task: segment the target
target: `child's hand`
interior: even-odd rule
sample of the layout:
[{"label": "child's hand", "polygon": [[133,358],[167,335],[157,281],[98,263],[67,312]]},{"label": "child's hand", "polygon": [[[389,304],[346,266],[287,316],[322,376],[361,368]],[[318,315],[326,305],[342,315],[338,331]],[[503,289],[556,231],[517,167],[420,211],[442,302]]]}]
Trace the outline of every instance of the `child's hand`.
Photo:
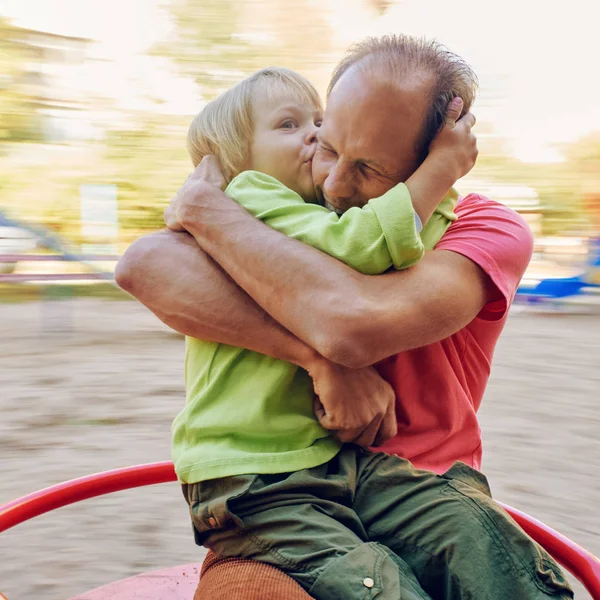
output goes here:
[{"label": "child's hand", "polygon": [[316,417],[324,428],[335,432],[336,438],[345,443],[351,442],[364,447],[380,445],[397,433],[395,409],[395,395],[393,389],[377,372],[373,367],[357,369],[346,368],[323,359],[311,366],[308,371],[312,378],[316,395],[313,407]]},{"label": "child's hand", "polygon": [[447,172],[449,178],[455,181],[466,175],[475,165],[478,153],[476,136],[472,133],[472,129],[475,124],[476,120],[472,112],[460,117],[463,105],[463,100],[457,97],[450,102],[445,126],[431,143],[427,160],[435,160],[437,167]]}]

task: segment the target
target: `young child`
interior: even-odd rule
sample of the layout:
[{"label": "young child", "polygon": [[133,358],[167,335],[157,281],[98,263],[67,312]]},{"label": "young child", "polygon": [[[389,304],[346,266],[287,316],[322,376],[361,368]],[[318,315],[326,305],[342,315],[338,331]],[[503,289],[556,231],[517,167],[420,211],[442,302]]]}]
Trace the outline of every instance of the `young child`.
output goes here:
[{"label": "young child", "polygon": [[[394,529],[400,509],[397,498],[437,501],[448,480],[428,472],[415,470],[408,461],[340,444],[317,420],[313,412],[313,383],[308,373],[295,365],[240,348],[187,338],[185,365],[187,403],[173,423],[173,459],[192,516],[197,543],[207,545],[220,555],[252,557],[282,568],[317,598],[372,598],[430,598],[397,551],[375,539],[366,524],[361,494],[369,495],[368,509],[382,515],[374,520],[382,531]],[[410,179],[360,208],[352,208],[340,216],[317,204],[310,168],[323,109],[320,98],[308,80],[285,68],[262,69],[209,104],[191,123],[187,144],[195,166],[207,155],[217,155],[228,183],[226,193],[257,218],[276,229],[333,256],[365,274],[379,274],[392,267],[399,269],[410,267],[435,246],[455,217],[453,210],[457,197],[453,191],[444,198],[429,197],[429,157]],[[441,503],[444,522],[468,533],[451,530],[454,544],[461,550],[472,545],[472,515],[461,498],[445,495]],[[433,575],[429,588],[451,597],[461,569],[470,570],[475,566],[459,552],[445,558],[444,572]],[[465,486],[481,504],[489,493],[479,474],[463,473],[463,478],[472,478],[473,487]],[[480,527],[477,534],[495,539],[509,535]],[[368,486],[375,486],[376,494],[367,493]]]}]

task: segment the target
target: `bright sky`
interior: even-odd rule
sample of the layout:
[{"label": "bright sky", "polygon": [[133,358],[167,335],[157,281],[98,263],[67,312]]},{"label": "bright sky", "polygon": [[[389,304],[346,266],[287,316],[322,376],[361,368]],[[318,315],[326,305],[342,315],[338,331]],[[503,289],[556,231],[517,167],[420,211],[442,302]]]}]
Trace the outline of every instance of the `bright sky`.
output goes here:
[{"label": "bright sky", "polygon": [[[597,39],[597,29],[600,22],[600,0],[572,0],[560,4],[543,0],[397,0],[382,18],[376,19],[360,0],[327,0],[340,51],[351,42],[370,34],[401,32],[437,38],[470,62],[480,77],[481,94],[475,109],[479,121],[491,122],[496,132],[510,141],[512,153],[525,160],[560,160],[559,144],[574,140],[592,130],[600,128],[600,78],[597,74],[600,55]],[[102,55],[118,60],[111,70],[112,84],[125,92],[132,77],[147,79],[144,86],[151,91],[165,86],[164,72],[158,76],[140,55],[156,40],[164,37],[168,31],[169,23],[157,0],[0,0],[0,11],[14,18],[21,26],[100,40]],[[193,97],[192,88],[179,81],[167,86],[179,96]],[[326,2],[314,0],[315,10],[322,9]]]}]

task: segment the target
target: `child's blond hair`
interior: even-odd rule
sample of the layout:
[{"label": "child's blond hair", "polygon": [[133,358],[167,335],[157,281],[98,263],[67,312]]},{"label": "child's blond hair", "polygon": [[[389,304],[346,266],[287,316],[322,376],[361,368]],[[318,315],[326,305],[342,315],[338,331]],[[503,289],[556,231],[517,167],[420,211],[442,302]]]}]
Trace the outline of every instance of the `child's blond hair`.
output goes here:
[{"label": "child's blond hair", "polygon": [[223,174],[228,182],[245,168],[249,156],[253,132],[252,105],[254,94],[258,89],[265,90],[269,93],[281,88],[297,96],[302,101],[312,105],[316,108],[322,108],[322,102],[315,88],[305,77],[289,69],[277,67],[268,67],[258,71],[212,101],[195,117],[190,126],[187,139],[187,147],[194,166],[200,163],[203,157],[210,154],[216,155],[221,163]]}]

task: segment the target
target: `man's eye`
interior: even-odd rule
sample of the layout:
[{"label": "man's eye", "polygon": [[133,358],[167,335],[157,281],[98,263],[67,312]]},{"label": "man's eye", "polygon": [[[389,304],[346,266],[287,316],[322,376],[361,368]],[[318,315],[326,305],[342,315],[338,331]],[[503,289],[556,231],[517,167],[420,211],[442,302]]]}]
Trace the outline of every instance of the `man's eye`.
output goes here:
[{"label": "man's eye", "polygon": [[365,163],[360,163],[360,170],[364,173],[368,175],[368,174],[375,175],[379,175],[379,172],[372,167]]},{"label": "man's eye", "polygon": [[292,129],[297,127],[298,126],[296,122],[295,121],[291,119],[287,119],[281,123],[279,127],[283,129]]},{"label": "man's eye", "polygon": [[319,120],[316,120],[314,124],[315,124],[315,126],[320,128],[322,124],[322,120],[321,119],[317,119]]}]

